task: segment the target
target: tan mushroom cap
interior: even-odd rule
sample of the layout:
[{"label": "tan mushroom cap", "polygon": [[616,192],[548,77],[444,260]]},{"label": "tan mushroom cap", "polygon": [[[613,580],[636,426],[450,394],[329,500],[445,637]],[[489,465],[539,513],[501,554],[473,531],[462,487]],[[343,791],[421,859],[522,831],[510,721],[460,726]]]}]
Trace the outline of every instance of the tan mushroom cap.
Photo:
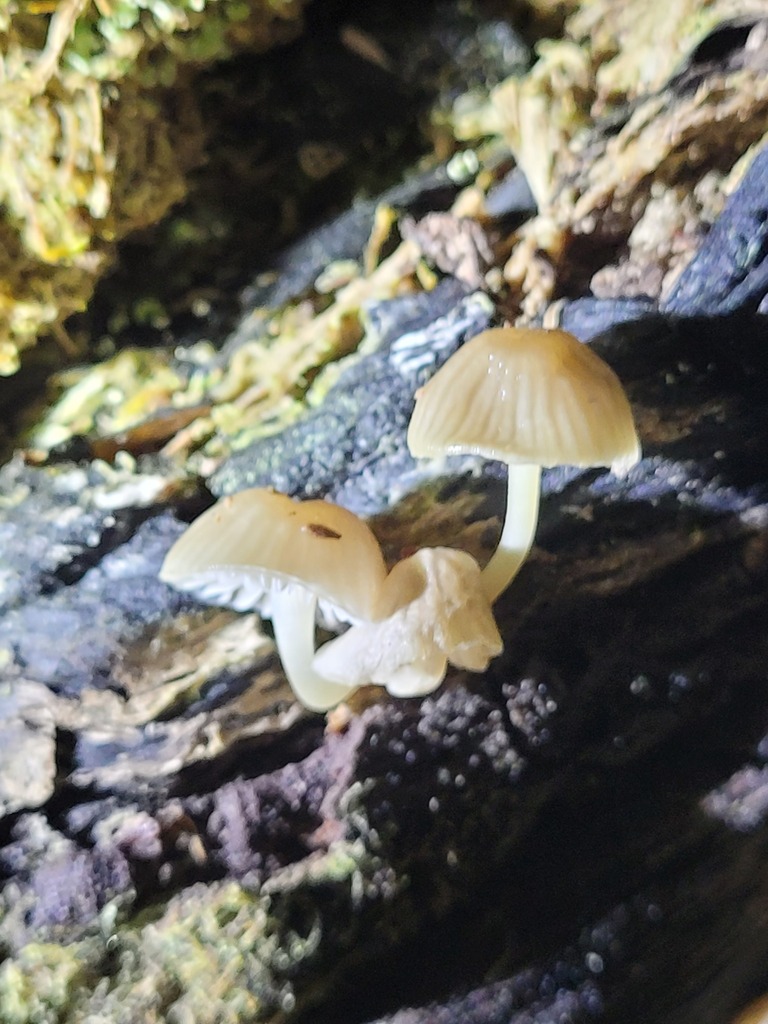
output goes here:
[{"label": "tan mushroom cap", "polygon": [[542,465],[609,466],[616,472],[623,472],[640,459],[640,448],[628,400],[620,381],[610,367],[586,345],[564,331],[527,328],[500,328],[483,331],[457,351],[419,392],[408,432],[409,449],[417,457],[470,453],[510,463],[528,463]]},{"label": "tan mushroom cap", "polygon": [[160,579],[180,589],[191,591],[202,599],[244,610],[252,607],[273,588],[299,583],[353,619],[369,619],[375,612],[380,590],[387,573],[379,544],[368,526],[350,511],[322,500],[298,501],[269,489],[253,488],[222,499],[200,516],[171,548],[161,568]]}]

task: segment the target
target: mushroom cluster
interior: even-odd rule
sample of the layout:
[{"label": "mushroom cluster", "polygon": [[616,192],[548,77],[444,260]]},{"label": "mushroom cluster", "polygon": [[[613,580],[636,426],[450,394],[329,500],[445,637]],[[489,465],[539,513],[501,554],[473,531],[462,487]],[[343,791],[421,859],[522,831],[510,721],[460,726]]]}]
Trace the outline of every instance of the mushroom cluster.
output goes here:
[{"label": "mushroom cluster", "polygon": [[[276,644],[287,677],[298,699],[312,710],[327,710],[366,682],[382,685],[395,696],[420,696],[439,687],[449,664],[482,672],[503,646],[490,606],[516,575],[531,547],[538,513],[541,466],[607,466],[622,474],[641,457],[628,400],[616,375],[593,351],[563,331],[503,328],[485,331],[462,346],[418,393],[408,433],[409,448],[416,457],[471,453],[506,462],[508,469],[507,512],[496,552],[482,571],[469,553],[445,547],[425,548],[399,562],[387,573],[380,546],[368,526],[350,511],[323,500],[297,501],[269,489],[251,489],[223,499],[196,520],[166,555],[160,579],[205,601],[243,609],[256,607],[272,620]],[[315,620],[318,604],[351,627],[315,651]]]},{"label": "mushroom cluster", "polygon": [[[366,682],[380,683],[397,696],[411,696],[432,691],[442,682],[449,662],[481,672],[501,650],[501,638],[481,587],[479,566],[468,553],[445,548],[425,549],[402,561],[387,574],[379,543],[367,525],[350,511],[323,500],[297,501],[269,489],[253,488],[220,500],[192,524],[167,554],[160,571],[161,580],[206,602],[243,610],[256,608],[272,621],[275,641],[286,675],[297,698],[311,710],[328,710]],[[349,632],[315,652],[315,622],[318,605],[334,618],[351,624]]]},{"label": "mushroom cluster", "polygon": [[378,542],[368,526],[350,511],[322,500],[299,502],[269,489],[253,488],[222,499],[198,518],[173,546],[161,566],[160,579],[178,589],[192,593],[201,600],[244,610],[258,607],[263,615],[272,619],[276,645],[288,680],[300,701],[312,710],[323,710],[343,700],[351,689],[320,676],[311,666],[315,651],[315,621],[318,602],[327,605],[337,618],[351,623],[374,618],[387,569]]}]

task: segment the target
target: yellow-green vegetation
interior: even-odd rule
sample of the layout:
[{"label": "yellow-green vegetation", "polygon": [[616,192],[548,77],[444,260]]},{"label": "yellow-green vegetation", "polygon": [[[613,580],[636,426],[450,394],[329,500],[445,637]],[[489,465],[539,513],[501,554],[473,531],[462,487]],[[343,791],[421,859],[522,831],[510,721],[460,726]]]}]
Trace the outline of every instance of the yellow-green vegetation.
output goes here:
[{"label": "yellow-green vegetation", "polygon": [[92,368],[78,368],[63,372],[56,379],[56,384],[64,390],[62,396],[47,413],[43,421],[30,435],[31,442],[47,449],[65,441],[74,434],[112,434],[131,426],[171,403],[174,392],[182,386],[182,378],[170,367],[168,355],[159,351],[126,350]]},{"label": "yellow-green vegetation", "polygon": [[260,50],[296,31],[302,0],[0,0],[0,271],[0,374],[11,374],[19,367],[19,353],[43,333],[53,333],[65,347],[70,344],[62,324],[67,316],[85,306],[100,275],[110,265],[116,243],[129,233],[155,223],[187,192],[187,173],[203,159],[204,133],[196,108],[192,70],[242,50]]},{"label": "yellow-green vegetation", "polygon": [[[271,313],[258,309],[240,327],[241,344],[228,360],[222,360],[212,346],[203,342],[184,353],[185,365],[176,365],[168,351],[127,349],[101,364],[60,374],[55,382],[64,392],[27,437],[30,444],[46,449],[67,440],[73,433],[100,436],[129,428],[164,408],[201,406],[201,415],[173,439],[165,453],[182,457],[196,451],[195,469],[201,460],[218,459],[261,436],[272,433],[297,419],[306,401],[317,404],[332,379],[330,372],[336,362],[357,349],[364,331],[364,303],[388,298],[414,289],[413,277],[421,256],[415,243],[404,242],[366,277],[340,278],[332,295],[322,296],[319,306],[309,300]],[[323,367],[328,367],[328,377],[318,375]]]},{"label": "yellow-green vegetation", "polygon": [[60,946],[50,943],[34,943],[25,947],[17,959],[6,961],[0,970],[0,1003],[5,1024],[31,1024],[35,1022],[55,1022],[63,1019],[73,990],[85,981],[86,968],[81,956],[81,943],[70,946]]},{"label": "yellow-green vegetation", "polygon": [[[59,1024],[101,1020],[117,1024],[160,1024],[165,1021],[223,1024],[273,1019],[276,1013],[290,1014],[313,974],[313,964],[328,924],[318,909],[298,930],[290,923],[293,894],[320,885],[327,894],[334,889],[342,916],[359,897],[377,865],[360,842],[336,844],[324,855],[277,873],[261,895],[235,883],[197,884],[171,899],[161,914],[144,913],[130,923],[116,924],[109,905],[102,913],[100,931],[67,945],[42,942],[29,943],[0,967],[0,1015],[4,1024]],[[334,937],[325,935],[325,941],[332,946]]]}]

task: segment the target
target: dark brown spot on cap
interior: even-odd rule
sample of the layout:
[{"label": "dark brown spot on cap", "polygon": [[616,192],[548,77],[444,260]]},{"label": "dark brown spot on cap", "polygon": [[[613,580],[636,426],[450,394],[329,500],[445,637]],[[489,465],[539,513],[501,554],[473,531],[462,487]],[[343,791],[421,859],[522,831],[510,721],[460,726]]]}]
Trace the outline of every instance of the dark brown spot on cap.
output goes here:
[{"label": "dark brown spot on cap", "polygon": [[310,523],[307,527],[315,536],[332,539],[340,539],[341,534],[320,523]]}]

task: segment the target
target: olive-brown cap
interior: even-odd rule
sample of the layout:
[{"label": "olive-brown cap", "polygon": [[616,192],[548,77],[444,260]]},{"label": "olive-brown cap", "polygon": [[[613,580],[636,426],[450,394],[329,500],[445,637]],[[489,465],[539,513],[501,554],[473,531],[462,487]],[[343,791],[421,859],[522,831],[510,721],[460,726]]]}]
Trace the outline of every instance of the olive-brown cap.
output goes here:
[{"label": "olive-brown cap", "polygon": [[408,432],[408,446],[416,457],[470,453],[510,463],[528,463],[542,465],[609,466],[617,473],[624,472],[640,458],[640,448],[629,403],[615,372],[587,346],[565,331],[527,328],[497,328],[482,332],[457,351],[419,392]]},{"label": "olive-brown cap", "polygon": [[269,489],[253,488],[222,499],[200,516],[171,548],[161,568],[160,578],[176,588],[193,592],[199,599],[244,610],[252,608],[273,588],[300,584],[353,620],[370,618],[375,612],[386,570],[379,544],[368,526],[350,511],[322,500],[298,501]]}]

